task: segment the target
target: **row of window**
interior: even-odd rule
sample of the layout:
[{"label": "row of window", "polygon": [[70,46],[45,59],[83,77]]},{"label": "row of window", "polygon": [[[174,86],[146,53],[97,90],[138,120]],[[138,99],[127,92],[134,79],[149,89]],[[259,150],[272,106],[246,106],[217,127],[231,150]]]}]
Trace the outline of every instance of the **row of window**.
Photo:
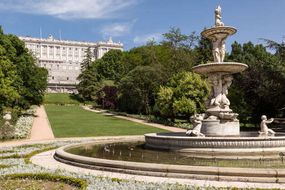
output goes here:
[{"label": "row of window", "polygon": [[49,69],[56,68],[57,70],[61,69],[66,70],[79,70],[79,67],[77,66],[73,67],[71,66],[62,66],[56,65],[56,67],[53,67],[55,66],[48,64],[50,65],[44,64],[41,65],[41,66],[47,69]]},{"label": "row of window", "polygon": [[[51,76],[51,79],[54,80],[56,78],[53,76]],[[66,77],[66,80],[69,80],[69,77]]]}]

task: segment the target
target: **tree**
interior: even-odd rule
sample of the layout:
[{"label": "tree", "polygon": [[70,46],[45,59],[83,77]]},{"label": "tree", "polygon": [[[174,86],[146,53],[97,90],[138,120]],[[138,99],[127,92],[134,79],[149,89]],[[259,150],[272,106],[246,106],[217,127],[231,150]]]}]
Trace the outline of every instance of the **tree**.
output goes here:
[{"label": "tree", "polygon": [[[236,42],[232,46],[232,51],[229,57],[230,60],[247,64],[249,68],[240,74],[234,75],[235,79],[232,87],[235,91],[233,94],[230,89],[229,99],[231,100],[233,110],[234,109],[242,109],[236,111],[248,114],[248,116],[240,117],[241,121],[251,116],[246,122],[251,122],[256,123],[260,122],[260,116],[265,114],[271,117],[275,117],[285,105],[285,99],[284,95],[285,91],[285,64],[279,57],[267,52],[265,47],[261,45],[254,45],[250,42],[241,45]],[[240,95],[236,96],[238,91]]]},{"label": "tree", "polygon": [[102,76],[102,78],[109,80],[114,80],[112,81],[118,82],[122,77],[124,73],[124,66],[122,60],[123,56],[123,52],[120,50],[111,50],[105,54],[102,58],[96,61],[96,65],[98,73]]},{"label": "tree", "polygon": [[280,43],[277,42],[272,40],[267,39],[263,39],[261,40],[265,41],[266,45],[266,47],[276,51],[276,55],[279,56],[281,56],[279,57],[283,60],[281,61],[285,61],[285,41],[283,41]]},{"label": "tree", "polygon": [[212,46],[212,44],[210,40],[201,36],[199,40],[198,44],[195,48],[196,56],[196,64],[204,64],[208,62],[213,61]]},{"label": "tree", "polygon": [[100,75],[98,74],[96,64],[94,63],[87,68],[78,76],[79,84],[77,85],[77,89],[80,96],[84,101],[93,101],[97,99],[97,94],[102,87],[102,79]]},{"label": "tree", "polygon": [[120,110],[125,111],[132,113],[136,113],[149,114],[151,113],[155,98],[157,92],[160,85],[164,83],[164,79],[163,74],[158,68],[147,66],[139,66],[130,72],[123,78],[121,80],[118,87],[119,91],[119,106]]},{"label": "tree", "polygon": [[182,72],[173,76],[165,86],[160,87],[156,101],[156,104],[160,112],[163,117],[169,118],[173,121],[176,116],[182,116],[187,119],[191,119],[189,117],[195,113],[200,113],[204,111],[204,103],[209,93],[209,88],[205,80],[202,79],[199,75],[189,72]]},{"label": "tree", "polygon": [[83,60],[81,64],[81,71],[83,71],[87,69],[91,66],[92,62],[92,57],[93,57],[91,49],[91,47],[88,47],[85,51],[85,55]]},{"label": "tree", "polygon": [[5,35],[0,28],[0,62],[1,66],[0,71],[0,84],[1,88],[0,93],[0,97],[2,97],[0,101],[0,111],[4,109],[4,107],[16,108],[20,108],[25,109],[34,104],[38,105],[42,103],[45,90],[47,86],[47,70],[43,68],[36,67],[35,61],[32,56],[25,47],[24,43],[17,36],[11,35]]}]

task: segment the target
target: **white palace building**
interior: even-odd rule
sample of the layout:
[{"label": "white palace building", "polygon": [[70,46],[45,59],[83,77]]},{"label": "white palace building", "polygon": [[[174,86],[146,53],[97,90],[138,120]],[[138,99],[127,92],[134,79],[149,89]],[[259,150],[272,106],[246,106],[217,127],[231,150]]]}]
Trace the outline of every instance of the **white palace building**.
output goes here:
[{"label": "white palace building", "polygon": [[111,38],[105,42],[89,42],[71,41],[54,39],[52,35],[48,35],[50,36],[46,39],[27,37],[18,37],[25,42],[25,45],[31,52],[36,57],[38,65],[47,69],[49,74],[48,77],[48,92],[65,92],[69,93],[76,92],[76,84],[78,84],[77,76],[81,73],[80,64],[85,57],[86,50],[89,46],[93,54],[93,59],[95,60],[100,58],[107,52],[112,49],[117,49],[123,51],[123,44],[113,42]]}]

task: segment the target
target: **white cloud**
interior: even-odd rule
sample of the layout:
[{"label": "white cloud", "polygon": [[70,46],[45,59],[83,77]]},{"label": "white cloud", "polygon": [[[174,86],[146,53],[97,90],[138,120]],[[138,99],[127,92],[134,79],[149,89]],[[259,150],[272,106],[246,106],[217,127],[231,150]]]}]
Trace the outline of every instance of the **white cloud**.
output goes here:
[{"label": "white cloud", "polygon": [[162,40],[162,34],[160,33],[154,33],[152,34],[148,34],[140,36],[136,36],[133,41],[136,44],[146,44],[148,41],[153,40],[156,42],[158,42]]},{"label": "white cloud", "polygon": [[122,36],[126,34],[130,33],[131,30],[136,21],[137,20],[134,20],[130,22],[116,23],[114,23],[103,26],[102,30],[101,28],[101,33],[102,33],[104,37],[115,36],[113,37]]},{"label": "white cloud", "polygon": [[125,9],[138,3],[139,0],[0,0],[0,10],[4,10],[24,13],[31,14],[50,15],[58,18],[65,19],[94,19],[109,18],[113,18],[118,16],[120,11]]}]

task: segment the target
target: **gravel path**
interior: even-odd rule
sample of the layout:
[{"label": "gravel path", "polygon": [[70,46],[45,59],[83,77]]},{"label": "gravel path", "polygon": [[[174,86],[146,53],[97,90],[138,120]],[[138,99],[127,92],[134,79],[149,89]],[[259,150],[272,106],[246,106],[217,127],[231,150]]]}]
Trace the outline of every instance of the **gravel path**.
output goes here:
[{"label": "gravel path", "polygon": [[33,140],[44,140],[53,139],[55,138],[49,122],[46,112],[43,105],[39,106],[36,111],[36,116],[34,119],[33,125],[32,127],[30,139]]}]

